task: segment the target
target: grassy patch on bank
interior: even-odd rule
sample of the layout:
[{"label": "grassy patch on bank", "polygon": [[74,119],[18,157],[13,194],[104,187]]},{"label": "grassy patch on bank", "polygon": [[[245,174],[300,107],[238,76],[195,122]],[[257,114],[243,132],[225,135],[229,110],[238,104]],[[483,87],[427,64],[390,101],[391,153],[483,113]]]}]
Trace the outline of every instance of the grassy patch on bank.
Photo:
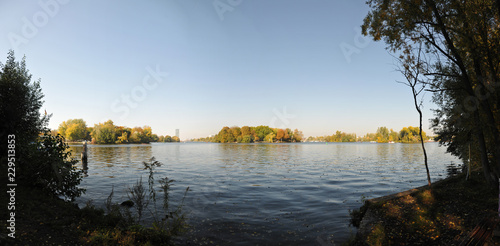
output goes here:
[{"label": "grassy patch on bank", "polygon": [[[16,192],[16,209],[15,240],[7,236],[7,221],[2,218],[7,218],[7,211],[2,208],[1,213],[0,245],[171,245],[173,237],[168,231],[149,228],[136,224],[117,214],[106,214],[104,210],[88,206],[80,209],[73,203],[64,201],[45,192],[41,189],[18,186]],[[7,204],[7,196],[1,196],[1,204]]]},{"label": "grassy patch on bank", "polygon": [[432,189],[426,189],[404,196],[372,204],[367,204],[353,213],[353,224],[359,223],[360,217],[368,210],[375,219],[368,234],[358,238],[350,245],[413,245],[417,244],[426,245],[458,245],[483,218],[498,218],[498,189],[487,185],[481,172],[472,172],[470,179],[466,181],[464,175],[459,175],[432,186]]}]

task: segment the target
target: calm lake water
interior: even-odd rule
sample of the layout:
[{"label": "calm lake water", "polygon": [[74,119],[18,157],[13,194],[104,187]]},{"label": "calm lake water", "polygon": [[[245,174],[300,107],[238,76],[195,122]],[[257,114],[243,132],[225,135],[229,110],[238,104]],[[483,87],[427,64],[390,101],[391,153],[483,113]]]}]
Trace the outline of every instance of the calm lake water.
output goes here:
[{"label": "calm lake water", "polygon": [[[348,239],[357,230],[349,225],[349,210],[359,208],[362,200],[386,195],[427,184],[422,152],[419,144],[322,143],[272,144],[222,144],[200,143],[155,143],[148,145],[88,145],[88,172],[81,185],[88,190],[77,202],[82,206],[91,198],[96,206],[103,207],[106,199],[114,186],[114,202],[128,201],[126,191],[142,176],[146,186],[148,174],[141,163],[153,157],[164,164],[157,169],[156,180],[166,176],[177,181],[172,188],[172,201],[180,201],[186,188],[191,187],[185,199],[185,208],[191,227],[190,232],[181,239],[183,244],[262,245],[326,245],[333,240],[337,244]],[[446,177],[446,166],[452,163],[458,164],[459,160],[445,153],[445,149],[436,143],[426,143],[430,170],[433,181]],[[76,154],[82,151],[82,145],[71,145]]]}]

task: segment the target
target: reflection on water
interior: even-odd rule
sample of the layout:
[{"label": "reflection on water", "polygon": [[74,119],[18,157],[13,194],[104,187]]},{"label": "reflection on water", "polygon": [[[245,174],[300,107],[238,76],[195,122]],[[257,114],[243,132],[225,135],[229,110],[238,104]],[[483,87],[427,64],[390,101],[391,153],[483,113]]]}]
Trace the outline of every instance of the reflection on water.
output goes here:
[{"label": "reflection on water", "polygon": [[[427,184],[423,162],[422,151],[419,144],[378,144],[360,143],[338,144],[333,143],[295,144],[216,144],[194,143],[167,143],[146,145],[114,145],[104,146],[88,145],[88,176],[81,183],[88,192],[77,201],[83,204],[91,198],[96,205],[102,205],[114,185],[116,201],[126,200],[126,188],[136,182],[137,178],[148,176],[142,164],[153,156],[164,165],[158,169],[157,178],[168,177],[177,181],[172,189],[172,201],[180,200],[186,187],[190,187],[185,206],[192,229],[183,240],[196,244],[203,239],[219,244],[274,244],[278,242],[283,244],[318,245],[333,238],[337,242],[346,240],[353,229],[348,227],[349,219],[348,210],[361,206],[361,197],[372,198]],[[446,166],[452,162],[459,163],[456,159],[444,153],[444,149],[433,143],[427,144],[430,170],[433,180],[446,176]],[[77,154],[82,151],[81,146],[71,146]]]}]

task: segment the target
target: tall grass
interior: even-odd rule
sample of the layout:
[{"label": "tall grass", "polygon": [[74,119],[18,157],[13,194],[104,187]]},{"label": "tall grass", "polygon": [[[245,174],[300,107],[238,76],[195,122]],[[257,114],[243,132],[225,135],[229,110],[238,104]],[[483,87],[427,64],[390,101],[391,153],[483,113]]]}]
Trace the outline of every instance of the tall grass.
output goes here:
[{"label": "tall grass", "polygon": [[[113,241],[119,244],[125,239],[120,236],[126,237],[127,241],[132,241],[132,245],[147,242],[154,245],[166,245],[170,244],[172,237],[182,234],[188,227],[186,215],[183,211],[184,201],[190,188],[187,187],[180,202],[175,206],[171,206],[170,195],[172,184],[176,181],[165,177],[159,180],[160,188],[163,194],[161,209],[158,209],[157,202],[157,192],[155,188],[155,168],[160,167],[162,164],[153,157],[147,162],[143,162],[144,169],[149,171],[147,188],[144,184],[141,176],[132,187],[128,188],[127,194],[129,199],[127,205],[132,205],[135,209],[134,216],[130,210],[130,206],[123,206],[113,202],[114,186],[105,202],[105,207],[107,211],[107,215],[116,227],[110,228],[106,231],[98,231],[92,232],[88,238],[88,242],[96,244]],[[143,216],[146,211],[150,213],[153,219],[153,224],[149,227],[144,225]],[[117,230],[124,230],[117,234]]]},{"label": "tall grass", "polygon": [[149,171],[148,183],[149,189],[149,198],[153,204],[153,210],[150,211],[154,221],[153,226],[154,229],[168,234],[173,236],[181,234],[188,226],[186,222],[186,217],[182,210],[185,198],[190,187],[186,187],[183,197],[178,206],[176,206],[174,210],[170,210],[170,191],[171,187],[175,181],[166,177],[159,180],[160,187],[164,194],[161,211],[157,211],[157,206],[156,191],[154,187],[155,180],[154,176],[156,167],[160,167],[162,164],[153,157],[147,162],[143,162],[144,168]]},{"label": "tall grass", "polygon": [[143,185],[142,182],[142,177],[140,177],[140,178],[132,188],[129,188],[128,196],[129,198],[134,204],[137,214],[137,222],[141,224],[141,220],[144,209],[148,207],[150,199],[146,196],[146,190]]}]

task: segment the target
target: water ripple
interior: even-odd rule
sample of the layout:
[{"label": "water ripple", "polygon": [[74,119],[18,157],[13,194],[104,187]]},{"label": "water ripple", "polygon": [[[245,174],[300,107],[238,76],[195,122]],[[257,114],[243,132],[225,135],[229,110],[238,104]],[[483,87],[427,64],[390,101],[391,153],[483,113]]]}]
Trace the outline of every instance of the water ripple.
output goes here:
[{"label": "water ripple", "polygon": [[[420,145],[410,144],[260,144],[228,144],[170,143],[169,144],[89,146],[89,169],[82,183],[88,192],[77,201],[82,205],[91,198],[97,206],[102,206],[113,186],[115,190],[115,200],[126,199],[126,190],[141,177],[145,180],[148,174],[141,164],[153,156],[165,165],[157,169],[156,179],[167,176],[177,181],[171,191],[172,201],[180,201],[186,187],[190,187],[185,206],[192,229],[182,240],[198,245],[211,240],[216,244],[264,244],[319,245],[332,239],[338,242],[348,239],[353,229],[348,227],[348,210],[359,207],[362,200],[397,192],[426,184],[426,179]],[[444,149],[430,142],[427,147],[432,178],[436,180],[446,174],[446,166],[452,162],[459,163],[456,159],[444,153]],[[82,147],[77,145],[71,148],[77,153],[82,152]]]}]

